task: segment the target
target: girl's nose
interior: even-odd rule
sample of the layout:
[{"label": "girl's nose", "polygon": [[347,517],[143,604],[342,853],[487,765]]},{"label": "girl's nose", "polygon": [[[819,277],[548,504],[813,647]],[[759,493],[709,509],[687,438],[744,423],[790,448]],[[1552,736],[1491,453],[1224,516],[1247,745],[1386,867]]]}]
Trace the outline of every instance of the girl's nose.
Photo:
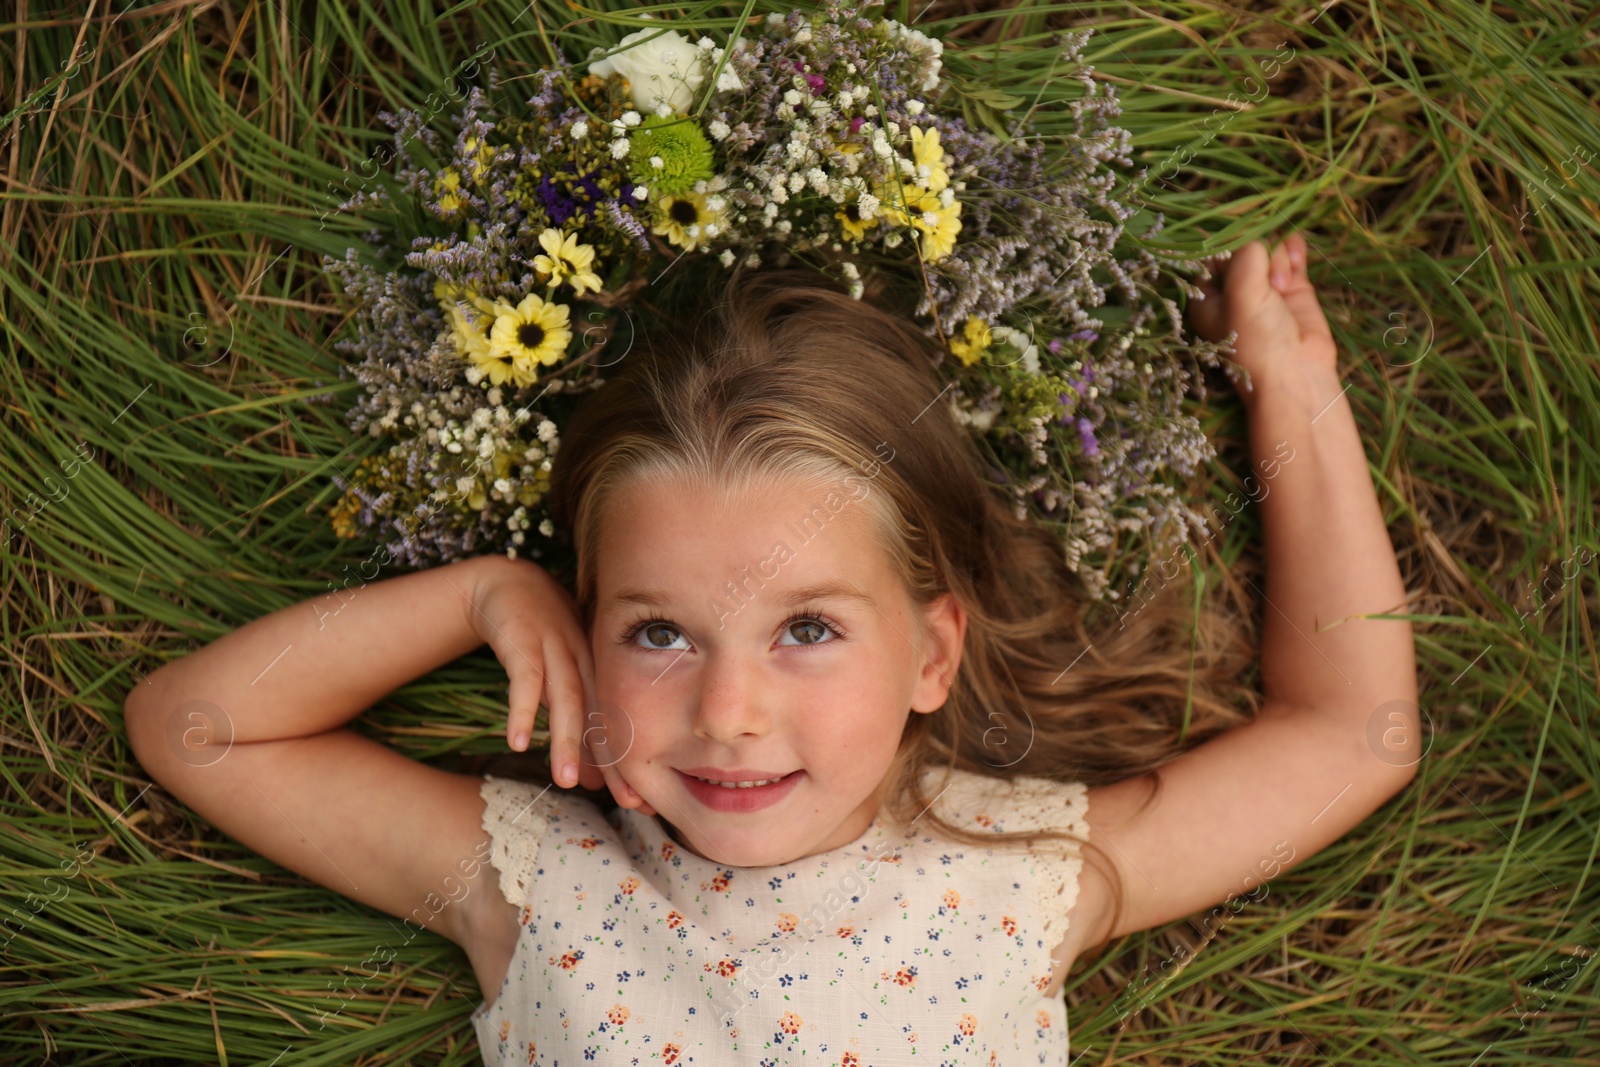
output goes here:
[{"label": "girl's nose", "polygon": [[694,734],[712,742],[729,744],[739,739],[764,735],[770,727],[770,716],[766,709],[767,697],[758,666],[736,656],[713,655],[702,671],[698,704],[694,717]]}]

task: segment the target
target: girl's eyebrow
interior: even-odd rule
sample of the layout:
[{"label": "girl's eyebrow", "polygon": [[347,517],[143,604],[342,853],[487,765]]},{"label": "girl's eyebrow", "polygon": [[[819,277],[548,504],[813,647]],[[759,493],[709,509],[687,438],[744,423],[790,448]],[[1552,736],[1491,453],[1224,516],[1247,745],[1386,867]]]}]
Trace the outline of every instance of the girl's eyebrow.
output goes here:
[{"label": "girl's eyebrow", "polygon": [[[878,607],[873,598],[847,579],[840,578],[823,581],[799,588],[791,589],[776,595],[775,602],[784,607],[793,607],[811,601],[831,599],[843,599],[856,600],[872,608]],[[665,608],[671,603],[672,597],[665,592],[653,590],[625,590],[612,594],[606,601],[606,605],[637,604],[658,608]]]}]

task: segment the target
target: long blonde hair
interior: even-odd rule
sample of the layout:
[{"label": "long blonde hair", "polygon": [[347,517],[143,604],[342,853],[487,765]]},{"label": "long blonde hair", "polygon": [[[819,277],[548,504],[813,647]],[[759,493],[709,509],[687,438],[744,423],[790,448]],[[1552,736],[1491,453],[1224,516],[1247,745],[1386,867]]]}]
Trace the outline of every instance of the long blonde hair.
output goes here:
[{"label": "long blonde hair", "polygon": [[[937,365],[943,354],[910,320],[849,295],[813,269],[739,267],[694,320],[664,323],[630,352],[622,370],[584,402],[564,433],[552,474],[550,511],[577,551],[576,597],[585,629],[593,626],[598,520],[609,494],[633,478],[663,476],[739,490],[773,476],[822,481],[873,472],[868,502],[885,548],[913,601],[921,606],[949,591],[968,613],[962,658],[946,704],[935,714],[912,714],[882,789],[884,813],[904,825],[919,814],[949,839],[976,846],[1076,838],[1062,831],[972,833],[943,821],[924,794],[924,770],[957,768],[999,779],[1027,775],[1094,786],[1148,773],[1159,791],[1159,766],[1193,743],[1250,720],[1257,704],[1241,677],[1254,658],[1249,624],[1181,594],[1188,575],[1129,618],[1089,633],[1084,585],[1067,567],[1059,538],[1040,523],[1017,514],[987,473],[978,447],[944,401]],[[1121,881],[1094,842],[1081,842],[1106,872],[1116,903],[1109,932],[1121,913]]]}]

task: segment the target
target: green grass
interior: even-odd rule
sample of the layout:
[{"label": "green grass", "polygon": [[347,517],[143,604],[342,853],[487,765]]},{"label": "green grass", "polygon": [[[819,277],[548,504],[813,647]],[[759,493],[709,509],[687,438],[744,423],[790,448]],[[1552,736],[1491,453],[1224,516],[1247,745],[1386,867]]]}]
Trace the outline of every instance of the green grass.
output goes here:
[{"label": "green grass", "polygon": [[[1019,5],[1003,20],[938,3],[917,26],[992,44],[946,61],[951,72],[1038,99],[1040,127],[1052,129],[1051,32],[1092,24],[1091,62],[1120,92],[1142,164],[1188,163],[1148,194],[1168,218],[1158,241],[1187,252],[1226,248],[1294,227],[1305,233],[1412,603],[1432,747],[1414,783],[1355,832],[1272,883],[1202,947],[1188,922],[1130,937],[1077,968],[1067,984],[1074,1053],[1085,1063],[1600,1064],[1600,919],[1596,613],[1595,521],[1600,470],[1600,109],[1600,12],[1585,2],[1234,6],[1196,1],[1089,3]],[[389,919],[279,869],[217,834],[144,778],[120,730],[122,696],[152,666],[260,615],[314,594],[369,549],[333,537],[324,510],[370,443],[350,440],[340,417],[351,394],[331,347],[345,316],[317,265],[361,235],[364,220],[333,213],[328,186],[388,137],[378,110],[421,107],[458,63],[487,41],[510,66],[539,66],[545,36],[600,40],[567,4],[462,3],[446,19],[368,4],[122,4],[81,15],[24,9],[0,29],[0,409],[0,495],[7,510],[50,499],[0,553],[4,671],[0,903],[27,911],[25,893],[54,895],[0,956],[0,1060],[10,1063],[477,1063],[468,1015],[481,995],[463,953],[433,934],[405,943]],[[398,692],[356,723],[409,755],[469,768],[502,746],[494,661],[478,655]],[[1235,479],[1244,438],[1235,402],[1219,390],[1202,413],[1224,453],[1215,478]],[[1247,517],[1208,562],[1213,583],[1256,574],[1256,530]],[[398,954],[373,978],[361,963],[384,945]]]}]

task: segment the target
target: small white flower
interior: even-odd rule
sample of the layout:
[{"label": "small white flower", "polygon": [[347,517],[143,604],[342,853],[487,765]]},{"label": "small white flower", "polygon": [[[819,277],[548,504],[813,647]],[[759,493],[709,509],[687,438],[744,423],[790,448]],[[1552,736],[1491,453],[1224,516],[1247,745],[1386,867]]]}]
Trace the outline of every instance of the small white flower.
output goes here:
[{"label": "small white flower", "polygon": [[557,436],[557,428],[555,423],[548,419],[543,419],[539,424],[536,431],[539,440],[545,443],[549,443],[553,438]]},{"label": "small white flower", "polygon": [[788,184],[790,193],[798,193],[805,185],[805,178],[803,174],[799,173],[795,173],[790,175]]},{"label": "small white flower", "polygon": [[731,267],[735,259],[735,253],[730,249],[724,249],[719,255],[719,260],[725,268]]},{"label": "small white flower", "polygon": [[[672,117],[674,113],[673,106],[664,101],[657,105],[654,113],[660,117]],[[685,109],[688,109],[686,104]]]},{"label": "small white flower", "polygon": [[630,150],[630,142],[625,137],[612,142],[610,146],[611,153],[615,159],[622,159],[626,157]]},{"label": "small white flower", "polygon": [[544,536],[549,537],[553,536],[554,530],[554,525],[551,519],[547,518],[540,523],[538,530]]},{"label": "small white flower", "polygon": [[700,49],[709,51],[715,47],[715,42],[708,37],[703,36],[696,42]]},{"label": "small white flower", "polygon": [[837,107],[842,111],[849,110],[853,105],[853,98],[849,90],[844,90],[839,93],[836,98]]},{"label": "small white flower", "polygon": [[581,120],[574,123],[570,129],[570,133],[573,140],[578,140],[587,136],[588,132],[588,124]]},{"label": "small white flower", "polygon": [[938,195],[940,200],[941,206],[948,207],[954,202],[954,190],[947,185]]},{"label": "small white flower", "polygon": [[754,268],[759,266],[761,261],[758,254],[753,252],[748,255],[744,261],[745,265],[749,268]]},{"label": "small white flower", "polygon": [[710,211],[715,212],[721,212],[726,205],[726,201],[723,197],[714,195],[707,198],[707,206]]},{"label": "small white flower", "polygon": [[862,193],[857,201],[858,213],[863,219],[875,218],[881,202],[878,197],[870,193]]},{"label": "small white flower", "polygon": [[727,137],[730,132],[730,128],[727,123],[719,119],[711,120],[708,126],[708,130],[713,140],[719,141]]},{"label": "small white flower", "polygon": [[511,492],[512,484],[510,480],[503,477],[495,480],[493,487],[497,492],[503,495],[507,495]]},{"label": "small white flower", "polygon": [[621,117],[621,122],[626,126],[630,127],[637,126],[641,121],[641,116],[637,111],[631,110],[627,110]]},{"label": "small white flower", "polygon": [[922,113],[925,105],[920,99],[913,98],[908,100],[905,105],[906,109],[909,114],[914,116]]},{"label": "small white flower", "polygon": [[664,159],[658,155],[649,157],[650,166],[655,169],[664,169]]},{"label": "small white flower", "polygon": [[783,98],[784,102],[792,106],[797,106],[801,104],[803,98],[801,93],[795,89],[789,89],[784,93]]},{"label": "small white flower", "polygon": [[812,29],[808,26],[802,26],[795,34],[793,38],[794,42],[801,44],[809,43],[812,39]]},{"label": "small white flower", "polygon": [[859,269],[854,262],[846,260],[843,264],[841,269],[844,275],[849,278],[855,279],[860,277]]},{"label": "small white flower", "polygon": [[632,191],[632,195],[635,200],[644,201],[648,196],[648,187],[643,185],[635,185]]}]

